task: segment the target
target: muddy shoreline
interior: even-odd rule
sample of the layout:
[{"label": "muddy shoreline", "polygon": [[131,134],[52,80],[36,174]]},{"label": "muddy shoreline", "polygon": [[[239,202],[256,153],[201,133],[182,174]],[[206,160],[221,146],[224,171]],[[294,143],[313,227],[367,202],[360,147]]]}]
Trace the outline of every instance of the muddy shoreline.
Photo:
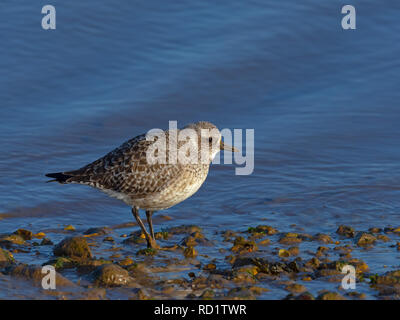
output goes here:
[{"label": "muddy shoreline", "polygon": [[[222,230],[216,233],[211,240],[205,236],[201,227],[194,225],[184,225],[167,228],[155,234],[161,250],[147,249],[144,236],[137,231],[128,234],[124,231],[138,229],[132,222],[111,227],[90,228],[83,232],[78,231],[71,225],[43,231],[20,228],[10,233],[0,235],[0,282],[3,289],[0,298],[13,299],[300,299],[304,300],[317,299],[398,299],[400,291],[400,269],[393,266],[383,266],[384,272],[372,271],[367,262],[359,257],[368,255],[372,260],[377,247],[382,247],[397,255],[400,249],[400,228],[388,227],[382,229],[373,227],[366,230],[355,230],[350,226],[341,225],[328,234],[309,234],[305,231],[294,231],[302,228],[291,226],[287,228],[265,225],[256,225],[245,230]],[[43,265],[53,265],[57,273],[56,290],[44,290],[41,286],[43,275],[41,271]],[[346,289],[342,288],[343,269],[347,265],[354,266],[356,274],[356,289]]]}]

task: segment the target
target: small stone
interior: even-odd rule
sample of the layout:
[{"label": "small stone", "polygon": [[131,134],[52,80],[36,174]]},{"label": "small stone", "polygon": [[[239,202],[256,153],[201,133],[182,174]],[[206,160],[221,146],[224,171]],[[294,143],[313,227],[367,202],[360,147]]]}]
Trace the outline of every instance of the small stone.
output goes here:
[{"label": "small stone", "polygon": [[336,251],[339,251],[340,254],[350,254],[352,251],[353,250],[351,246],[350,245],[346,245],[344,246],[337,246],[333,249]]},{"label": "small stone", "polygon": [[151,298],[143,289],[139,289],[137,292],[137,299],[140,300],[150,300]]},{"label": "small stone", "polygon": [[400,270],[396,270],[394,271],[388,272],[383,275],[374,275],[370,276],[371,283],[375,285],[379,285],[396,286],[400,284]]},{"label": "small stone", "polygon": [[46,238],[43,238],[40,244],[41,246],[48,245],[53,245],[53,243],[50,239]]},{"label": "small stone", "polygon": [[312,258],[308,261],[306,262],[306,266],[311,267],[313,269],[317,269],[320,265],[321,264],[320,260],[314,257]]},{"label": "small stone", "polygon": [[265,288],[257,286],[250,286],[252,287],[248,287],[248,291],[249,290],[253,293],[257,295],[259,295],[263,293],[264,292],[270,291],[266,288]]},{"label": "small stone", "polygon": [[194,232],[190,235],[195,239],[203,239],[205,238],[203,234],[201,232],[197,231]]},{"label": "small stone", "polygon": [[184,238],[181,244],[184,246],[190,247],[194,247],[194,246],[198,245],[198,244],[195,238],[191,236],[188,236]]},{"label": "small stone", "polygon": [[336,232],[337,233],[340,235],[350,238],[353,238],[355,235],[355,231],[352,227],[343,225],[340,225]]},{"label": "small stone", "polygon": [[75,231],[76,230],[75,227],[71,226],[73,225],[68,225],[63,229],[66,231]]},{"label": "small stone", "polygon": [[296,256],[299,254],[299,247],[295,246],[296,247],[290,247],[288,250],[288,252],[291,254],[289,255]]},{"label": "small stone", "polygon": [[290,252],[284,249],[280,249],[278,252],[279,257],[285,257],[285,258],[290,256]]},{"label": "small stone", "polygon": [[119,263],[119,265],[124,266],[128,266],[134,264],[134,261],[130,258],[126,258],[122,260]]},{"label": "small stone", "polygon": [[123,241],[124,244],[142,244],[146,243],[146,241],[145,237],[140,236],[142,235],[133,234],[133,235],[128,238],[127,238],[124,240]]},{"label": "small stone", "polygon": [[322,242],[328,244],[332,244],[333,242],[332,238],[328,235],[324,234],[320,234],[320,233],[316,235],[315,235],[313,239],[317,241]]},{"label": "small stone", "polygon": [[211,271],[216,269],[216,265],[214,263],[210,263],[206,265],[203,267],[203,270],[207,271]]},{"label": "small stone", "polygon": [[162,240],[166,240],[170,238],[170,233],[167,231],[160,231],[162,232],[157,232],[155,233],[155,237],[158,241],[159,239]]},{"label": "small stone", "polygon": [[8,263],[13,262],[13,255],[9,252],[8,251],[1,248],[0,249],[0,263]]},{"label": "small stone", "polygon": [[115,264],[105,264],[98,267],[93,271],[92,276],[96,285],[109,287],[125,285],[129,283],[131,279],[130,279],[128,271],[119,266]]},{"label": "small stone", "polygon": [[329,252],[329,248],[324,246],[319,246],[321,247],[318,247],[316,254],[316,256],[321,257],[319,256],[325,255],[328,250]]},{"label": "small stone", "polygon": [[111,264],[114,262],[110,260],[106,260],[102,258],[98,258],[100,259],[96,259],[86,260],[83,265],[80,266],[83,267],[81,266],[88,267],[90,268],[88,269],[92,269],[92,267],[96,267],[107,264]]},{"label": "small stone", "polygon": [[38,239],[42,239],[47,235],[43,232],[39,232],[39,233],[33,235],[33,237],[37,238]]},{"label": "small stone", "polygon": [[230,249],[234,252],[241,254],[248,252],[253,252],[258,250],[258,248],[255,242],[250,240],[247,240],[242,237],[239,236],[234,240],[233,247]]},{"label": "small stone", "polygon": [[283,272],[299,272],[299,267],[295,261],[287,263],[279,262],[270,262],[264,259],[258,258],[245,258],[243,259],[239,259],[234,263],[239,266],[242,266],[246,264],[250,264],[256,267],[257,272],[264,273],[270,275],[277,275]]},{"label": "small stone", "polygon": [[371,234],[363,232],[361,232],[356,238],[356,242],[358,246],[367,246],[372,245],[375,243],[376,239],[376,237]]},{"label": "small stone", "polygon": [[180,225],[182,226],[174,227],[168,229],[168,232],[172,234],[191,234],[195,232],[202,232],[202,229],[199,227],[195,225]]},{"label": "small stone", "polygon": [[366,294],[364,293],[359,293],[355,291],[351,291],[353,292],[348,292],[346,295],[350,297],[360,299],[364,299],[366,298]]},{"label": "small stone", "polygon": [[317,299],[322,300],[346,300],[343,296],[338,293],[334,292],[324,292],[319,295]]},{"label": "small stone", "polygon": [[31,240],[33,236],[33,233],[31,231],[23,229],[19,229],[13,233],[20,236],[25,240]]},{"label": "small stone", "polygon": [[51,260],[46,263],[46,264],[54,266],[54,267],[56,270],[73,267],[75,265],[73,261],[68,258],[62,257],[58,257],[56,258]]},{"label": "small stone", "polygon": [[390,240],[390,238],[388,236],[384,235],[379,235],[378,234],[377,239],[384,242],[389,242]]},{"label": "small stone", "polygon": [[200,295],[200,299],[207,300],[213,299],[215,295],[213,290],[208,289],[206,290]]},{"label": "small stone", "polygon": [[279,239],[279,243],[284,244],[291,244],[298,243],[302,242],[302,238],[296,233],[290,233],[292,232],[288,233],[287,233]]},{"label": "small stone", "polygon": [[195,258],[197,255],[198,254],[194,247],[188,246],[190,247],[185,248],[183,253],[186,258]]},{"label": "small stone", "polygon": [[374,234],[378,233],[381,233],[382,231],[382,229],[381,228],[373,227],[371,228],[370,228],[367,230],[371,233],[376,233]]},{"label": "small stone", "polygon": [[[356,263],[356,272],[359,273],[365,273],[369,271],[369,267],[364,261],[360,261],[357,265]],[[350,262],[351,264],[351,261]]]},{"label": "small stone", "polygon": [[384,229],[384,233],[385,233],[389,234],[394,232],[395,228],[391,227],[385,227]]},{"label": "small stone", "polygon": [[260,233],[270,235],[272,235],[278,233],[278,230],[270,226],[266,225],[260,225],[254,228],[252,227],[248,228],[248,231],[246,231],[253,234]]},{"label": "small stone", "polygon": [[271,244],[270,243],[270,239],[266,239],[259,241],[258,244],[259,245],[263,246]]},{"label": "small stone", "polygon": [[231,230],[227,230],[222,232],[223,240],[224,241],[226,242],[231,241],[238,236],[237,232],[235,232]]},{"label": "small stone", "polygon": [[235,299],[254,300],[255,298],[255,297],[253,293],[249,288],[243,287],[239,287],[235,288],[232,288],[227,294],[228,297],[231,298]]},{"label": "small stone", "polygon": [[341,281],[343,278],[343,276],[340,271],[339,271],[335,269],[327,269],[319,268],[315,274],[316,278],[321,277],[326,277],[330,278],[327,280],[330,282]]},{"label": "small stone", "polygon": [[84,259],[91,258],[92,256],[90,249],[85,238],[83,237],[67,237],[58,244],[56,246],[52,252],[57,256],[62,256],[71,258],[76,259]]},{"label": "small stone", "polygon": [[23,237],[19,235],[15,234],[10,234],[12,235],[5,235],[0,237],[0,243],[4,243],[6,245],[14,244],[18,245],[22,245],[26,244],[26,243]]},{"label": "small stone", "polygon": [[296,300],[315,300],[314,296],[310,293],[309,292],[305,292],[301,294],[294,299]]},{"label": "small stone", "polygon": [[107,227],[93,227],[95,228],[90,228],[85,231],[84,234],[85,235],[101,235],[105,235],[111,232],[111,229]]},{"label": "small stone", "polygon": [[233,271],[232,277],[230,277],[234,282],[238,282],[243,283],[243,282],[248,283],[256,283],[256,278],[254,277],[258,274],[259,270],[257,266],[251,265],[246,265],[238,268],[235,268]]},{"label": "small stone", "polygon": [[285,287],[286,290],[293,293],[302,293],[306,291],[307,291],[306,287],[303,285],[295,283],[291,284],[290,284]]}]

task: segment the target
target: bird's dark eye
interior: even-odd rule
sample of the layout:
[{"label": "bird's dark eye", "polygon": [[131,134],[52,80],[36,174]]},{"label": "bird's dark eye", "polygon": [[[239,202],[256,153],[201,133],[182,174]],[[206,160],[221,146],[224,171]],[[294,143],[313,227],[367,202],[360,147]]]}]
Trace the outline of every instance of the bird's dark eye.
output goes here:
[{"label": "bird's dark eye", "polygon": [[212,137],[209,138],[209,143],[212,143]]}]

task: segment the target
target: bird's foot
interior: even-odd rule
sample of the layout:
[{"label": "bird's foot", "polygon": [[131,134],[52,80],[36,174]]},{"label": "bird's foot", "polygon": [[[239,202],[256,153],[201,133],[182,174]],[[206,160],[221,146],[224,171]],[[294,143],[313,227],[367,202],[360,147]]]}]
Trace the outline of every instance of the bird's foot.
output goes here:
[{"label": "bird's foot", "polygon": [[155,239],[153,239],[150,237],[146,239],[147,241],[147,247],[149,248],[156,249],[160,249],[161,247],[156,243]]}]

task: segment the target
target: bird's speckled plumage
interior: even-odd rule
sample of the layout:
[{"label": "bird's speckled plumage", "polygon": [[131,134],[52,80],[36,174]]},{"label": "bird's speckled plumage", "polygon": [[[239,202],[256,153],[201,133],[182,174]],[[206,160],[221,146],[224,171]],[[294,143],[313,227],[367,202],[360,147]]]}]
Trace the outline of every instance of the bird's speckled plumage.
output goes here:
[{"label": "bird's speckled plumage", "polygon": [[[210,154],[208,163],[183,164],[178,162],[174,164],[168,164],[168,143],[166,144],[167,164],[149,164],[146,157],[148,149],[155,141],[146,140],[146,135],[139,135],[123,144],[103,157],[77,170],[47,175],[62,183],[72,183],[85,184],[99,189],[112,196],[122,200],[130,206],[153,211],[168,208],[184,200],[194,194],[204,182],[208,174],[209,166],[215,154]],[[200,135],[200,129],[216,130],[214,141],[221,142],[221,135],[216,127],[208,122],[198,122],[184,127],[194,129]],[[165,131],[167,142],[169,141],[172,131]],[[183,142],[177,142],[179,148]]]}]

